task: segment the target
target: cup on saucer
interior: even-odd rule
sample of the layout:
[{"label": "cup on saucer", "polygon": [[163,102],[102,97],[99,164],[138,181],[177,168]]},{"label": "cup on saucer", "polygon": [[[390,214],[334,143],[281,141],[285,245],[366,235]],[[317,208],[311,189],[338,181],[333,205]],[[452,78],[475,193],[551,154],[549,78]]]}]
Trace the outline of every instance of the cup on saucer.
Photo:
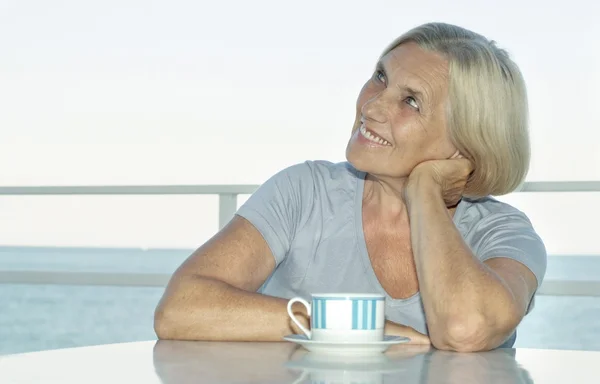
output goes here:
[{"label": "cup on saucer", "polygon": [[[327,342],[360,343],[384,342],[385,308],[385,296],[380,294],[342,293],[312,294],[311,304],[300,297],[293,298],[288,302],[287,311],[293,322],[299,327],[309,340]],[[294,315],[292,307],[297,301],[306,307],[311,323],[311,330],[306,329],[303,325]]]},{"label": "cup on saucer", "polygon": [[[289,335],[284,337],[285,340],[299,344],[309,351],[324,354],[335,354],[349,356],[377,354],[385,351],[393,345],[410,341],[407,337],[384,335],[385,317],[385,296],[380,294],[358,293],[326,293],[324,294],[313,294],[310,303],[300,297],[295,297],[288,302],[287,311],[292,320],[302,331],[304,335]],[[294,315],[292,307],[297,301],[306,307],[311,323],[311,330],[307,329]]]},{"label": "cup on saucer", "polygon": [[[292,320],[304,333],[308,339],[315,341],[357,343],[383,341],[383,331],[385,323],[385,296],[380,294],[362,293],[316,293],[311,295],[312,299],[311,304],[300,297],[295,297],[288,302],[287,310]],[[292,305],[297,302],[306,307],[310,320],[311,329],[309,330],[296,319],[292,310]]]}]

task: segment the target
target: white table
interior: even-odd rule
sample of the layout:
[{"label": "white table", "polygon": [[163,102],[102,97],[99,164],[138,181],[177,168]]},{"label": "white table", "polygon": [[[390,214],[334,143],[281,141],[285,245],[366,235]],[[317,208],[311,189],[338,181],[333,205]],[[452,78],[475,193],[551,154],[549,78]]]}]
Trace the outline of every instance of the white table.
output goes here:
[{"label": "white table", "polygon": [[335,383],[458,383],[462,384],[499,383],[553,383],[600,383],[600,352],[517,349],[498,350],[485,353],[459,354],[403,345],[396,346],[382,354],[362,362],[354,361],[349,366],[310,353],[290,343],[249,343],[151,341],[106,345],[0,356],[0,383],[61,383],[65,384],[118,383],[160,383],[164,384],[187,383],[298,383],[302,382]]}]

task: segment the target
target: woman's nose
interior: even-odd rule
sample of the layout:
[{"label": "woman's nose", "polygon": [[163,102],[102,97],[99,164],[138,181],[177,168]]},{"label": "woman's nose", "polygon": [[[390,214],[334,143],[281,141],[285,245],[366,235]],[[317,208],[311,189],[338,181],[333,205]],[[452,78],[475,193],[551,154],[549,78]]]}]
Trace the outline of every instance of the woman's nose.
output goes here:
[{"label": "woman's nose", "polygon": [[363,118],[380,123],[385,123],[387,120],[387,113],[388,107],[387,103],[381,93],[380,93],[367,101],[361,108],[361,113]]}]

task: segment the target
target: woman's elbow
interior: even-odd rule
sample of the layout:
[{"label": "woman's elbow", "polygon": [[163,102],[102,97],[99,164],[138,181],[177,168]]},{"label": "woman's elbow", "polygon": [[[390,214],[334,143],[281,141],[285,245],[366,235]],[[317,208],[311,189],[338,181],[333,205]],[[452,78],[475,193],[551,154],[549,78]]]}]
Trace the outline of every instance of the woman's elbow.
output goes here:
[{"label": "woman's elbow", "polygon": [[448,323],[442,333],[437,337],[433,338],[432,342],[435,347],[439,349],[460,352],[476,352],[484,350],[486,345],[486,325],[482,318],[475,316],[465,319],[456,319]]},{"label": "woman's elbow", "polygon": [[160,339],[176,339],[176,323],[173,318],[172,312],[173,312],[170,308],[161,301],[155,310],[154,315],[154,329],[156,336]]},{"label": "woman's elbow", "polygon": [[435,347],[439,349],[448,350],[459,352],[476,352],[485,351],[497,348],[506,339],[507,335],[512,334],[516,325],[512,319],[487,321],[484,316],[478,315],[474,315],[464,318],[456,319],[448,323],[443,332],[439,337],[432,338],[432,342]]},{"label": "woman's elbow", "polygon": [[[206,314],[211,313],[206,309],[214,307],[215,299],[210,284],[205,284],[202,280],[196,279],[191,280],[183,278],[170,285],[156,307],[154,314],[154,331],[159,339],[182,340],[201,340],[206,339],[210,336],[211,326],[216,319],[215,316],[206,318]],[[199,296],[197,292],[203,292]]]},{"label": "woman's elbow", "polygon": [[[180,300],[181,292],[170,292],[170,294],[166,294],[162,297],[155,310],[154,315],[154,330],[158,339],[181,340],[188,340],[193,336],[190,334],[192,330],[196,333],[203,331],[196,326],[190,328],[190,323],[193,323],[191,317],[194,313],[198,313],[197,308],[189,308]],[[202,303],[195,302],[198,307]],[[202,325],[202,322],[197,323]]]}]

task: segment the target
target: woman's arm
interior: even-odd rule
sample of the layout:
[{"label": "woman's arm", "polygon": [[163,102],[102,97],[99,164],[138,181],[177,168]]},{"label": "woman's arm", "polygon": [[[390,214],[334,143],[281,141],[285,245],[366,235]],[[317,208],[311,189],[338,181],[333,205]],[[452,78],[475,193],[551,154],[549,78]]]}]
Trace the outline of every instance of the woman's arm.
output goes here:
[{"label": "woman's arm", "polygon": [[[244,203],[230,223],[192,255],[174,274],[155,313],[155,329],[159,338],[195,340],[237,340],[254,341],[281,340],[283,336],[296,331],[287,314],[287,300],[261,295],[256,292],[288,253],[298,228],[312,200],[312,171],[306,163],[288,167],[270,178]],[[304,308],[299,303],[298,313]]]},{"label": "woman's arm", "polygon": [[493,259],[483,263],[473,254],[453,222],[447,208],[449,196],[460,194],[469,173],[468,168],[460,168],[466,159],[437,162],[430,170],[422,168],[410,178],[404,191],[410,220],[412,246],[431,342],[436,348],[463,351],[473,351],[493,349],[500,345],[510,336],[525,314],[529,302],[537,287],[537,280],[531,271],[519,262],[507,259]]},{"label": "woman's arm", "polygon": [[[266,242],[258,231],[246,220],[237,216],[214,237],[192,254],[173,275],[155,312],[155,332],[160,339],[249,341],[280,341],[283,336],[298,331],[290,320],[286,310],[287,300],[271,297],[256,293],[258,289],[272,272],[275,266],[274,258]],[[300,318],[308,323],[302,304],[296,308]]]}]

